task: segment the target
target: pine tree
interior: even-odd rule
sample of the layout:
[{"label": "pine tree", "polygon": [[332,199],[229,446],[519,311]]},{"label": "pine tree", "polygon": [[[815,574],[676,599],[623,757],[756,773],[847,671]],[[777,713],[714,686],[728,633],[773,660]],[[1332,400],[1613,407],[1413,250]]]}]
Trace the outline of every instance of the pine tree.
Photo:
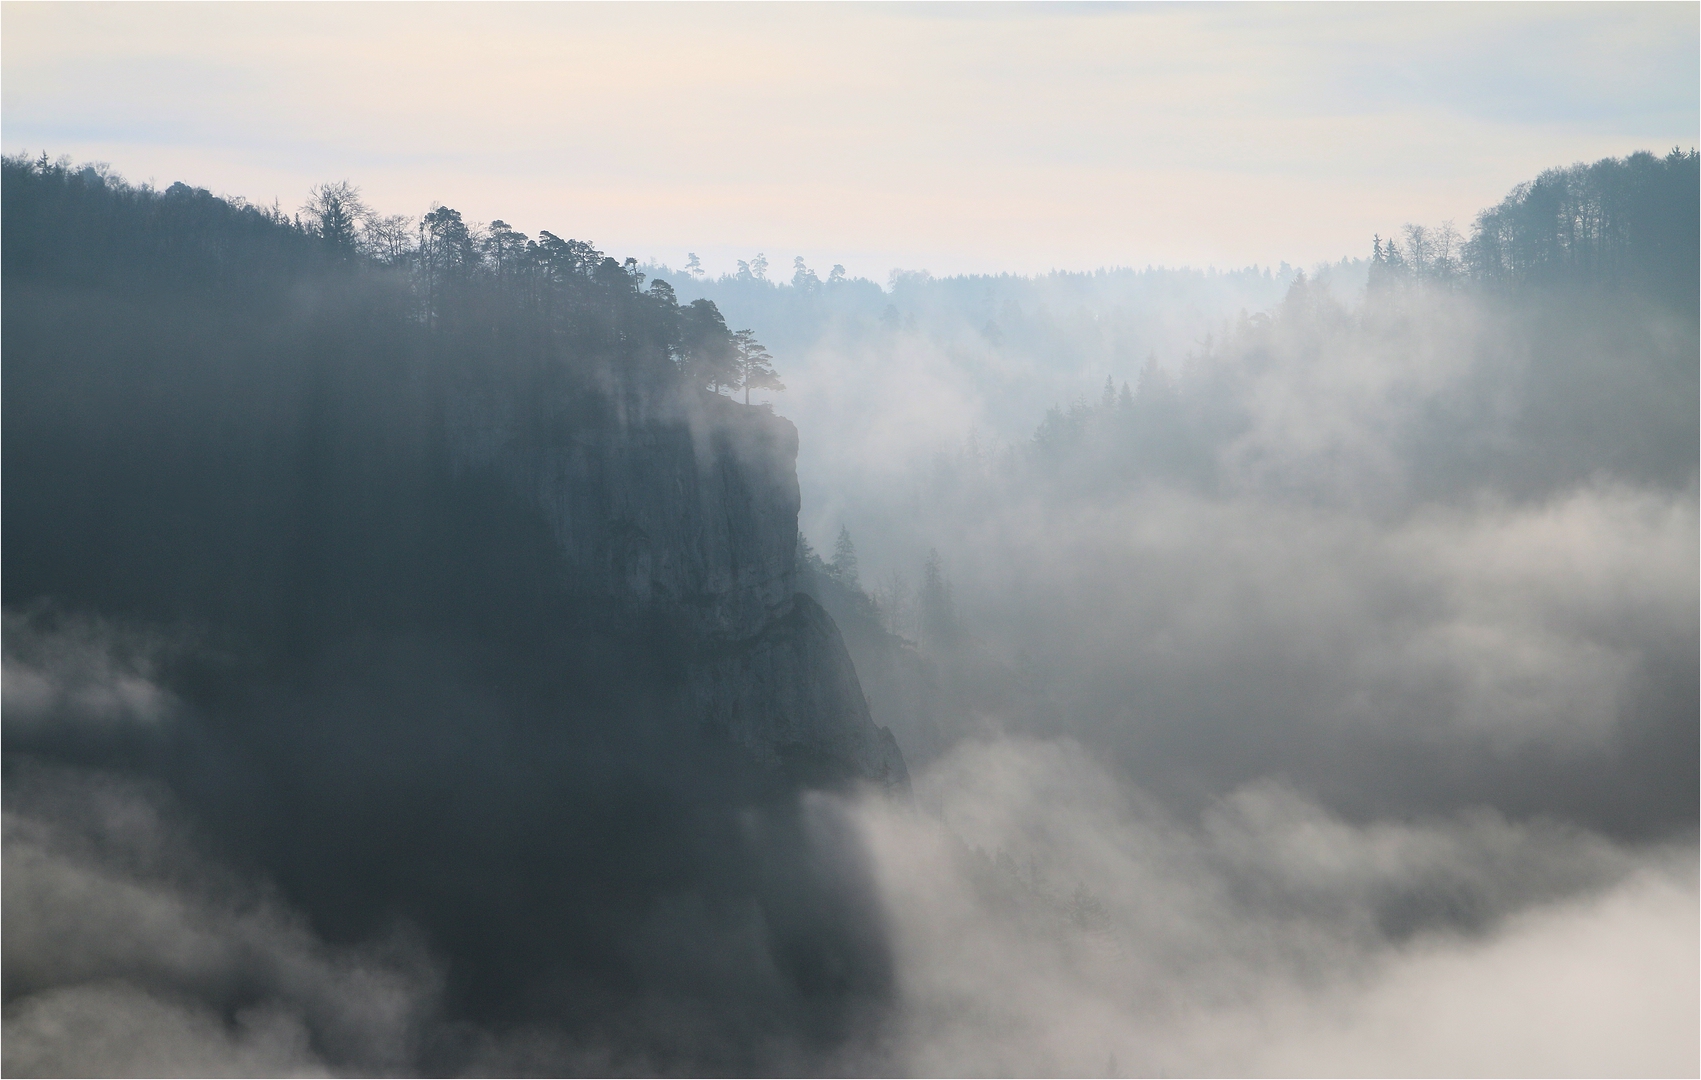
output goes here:
[{"label": "pine tree", "polygon": [[736,338],[728,331],[724,320],[711,300],[699,299],[679,309],[678,349],[682,368],[692,383],[719,392],[720,387],[733,385],[739,376],[738,369],[739,357]]},{"label": "pine tree", "polygon": [[832,566],[834,576],[840,583],[853,590],[860,589],[857,560],[855,548],[847,527],[842,526],[835,545]]},{"label": "pine tree", "polygon": [[746,405],[750,403],[750,390],[754,388],[780,391],[786,389],[772,366],[773,357],[754,337],[753,331],[746,328],[733,334],[735,376],[734,387],[744,389]]},{"label": "pine tree", "polygon": [[907,581],[900,571],[892,570],[879,588],[879,599],[880,609],[887,631],[900,638],[908,627],[908,611],[910,591]]},{"label": "pine tree", "polygon": [[918,598],[920,630],[924,642],[935,648],[951,646],[956,641],[957,627],[951,588],[943,573],[942,560],[936,548],[930,550],[923,569],[923,581]]}]

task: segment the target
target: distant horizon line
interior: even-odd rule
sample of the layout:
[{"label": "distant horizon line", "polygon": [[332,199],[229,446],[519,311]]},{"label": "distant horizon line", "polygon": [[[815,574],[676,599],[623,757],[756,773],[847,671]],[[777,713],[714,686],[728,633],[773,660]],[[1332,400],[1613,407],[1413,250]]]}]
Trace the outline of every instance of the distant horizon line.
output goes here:
[{"label": "distant horizon line", "polygon": [[[1334,260],[1317,260],[1303,264],[1279,260],[1274,263],[1250,262],[1236,266],[1202,265],[1147,262],[1143,267],[1130,264],[1102,264],[1086,270],[1052,267],[1042,271],[993,270],[935,274],[925,268],[912,270],[898,265],[888,271],[886,284],[862,271],[847,274],[845,281],[867,282],[889,294],[894,291],[892,275],[920,276],[924,281],[948,281],[983,278],[1036,280],[1059,277],[1085,277],[1153,273],[1196,274],[1209,277],[1260,274],[1275,278],[1365,262],[1369,258],[1344,255]],[[180,178],[162,185],[153,177],[138,181],[127,176],[109,162],[95,159],[79,160],[68,154],[52,156],[47,151],[24,148],[14,151],[0,151],[0,159],[33,164],[45,159],[52,165],[74,171],[94,168],[101,176],[137,190],[159,194],[179,183],[208,193],[232,205],[268,209],[268,203],[234,192],[216,191]],[[697,283],[739,281],[736,271],[724,270],[716,274],[691,275],[652,253],[642,259],[629,255],[642,270],[658,269]],[[284,212],[280,199],[274,196],[269,207],[288,217],[299,216],[301,206]],[[777,287],[790,287],[789,279],[761,276],[753,279]],[[467,223],[475,229],[506,219],[495,215],[487,221],[474,219]],[[449,205],[434,199],[425,212]],[[346,178],[340,182],[350,183],[358,193],[362,187]],[[417,220],[422,214],[403,214]],[[596,247],[595,240],[584,240]]]}]

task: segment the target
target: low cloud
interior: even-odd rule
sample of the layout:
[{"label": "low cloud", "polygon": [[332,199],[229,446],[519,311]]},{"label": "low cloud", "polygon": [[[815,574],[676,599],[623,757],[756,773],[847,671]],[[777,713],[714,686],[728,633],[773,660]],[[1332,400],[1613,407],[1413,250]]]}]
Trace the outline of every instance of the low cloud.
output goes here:
[{"label": "low cloud", "polygon": [[302,918],[261,885],[195,852],[191,829],[158,788],[110,775],[21,763],[9,770],[4,827],[5,1071],[12,1075],[328,1075],[332,1069],[382,1073],[402,1071],[413,1059],[436,993],[437,974],[419,946],[400,929],[390,940],[361,948],[335,948],[318,939]]},{"label": "low cloud", "polygon": [[964,744],[916,780],[919,811],[871,802],[860,809],[893,924],[900,992],[899,1055],[907,1070],[923,1074],[1199,1075],[1688,1074],[1698,1064],[1694,852],[1625,846],[1558,824],[1514,824],[1489,810],[1418,822],[1352,826],[1290,790],[1267,782],[1237,791],[1188,824],[1126,789],[1074,743],[998,740]]},{"label": "low cloud", "polygon": [[[856,852],[884,910],[895,984],[889,1007],[859,1018],[830,1052],[774,1050],[793,1070],[928,1074],[1240,1075],[1682,1075],[1697,1067],[1696,855],[1687,847],[1624,844],[1557,821],[1514,822],[1491,810],[1355,825],[1279,782],[1248,784],[1193,816],[1178,815],[1129,785],[1072,740],[968,739],[916,777],[914,800],[805,795],[800,819],[823,851]],[[8,780],[5,828],[6,1072],[17,1075],[314,1075],[419,1072],[602,1074],[654,1071],[654,1063],[544,1023],[485,1029],[441,1017],[439,968],[404,928],[365,946],[330,945],[257,879],[197,851],[195,830],[159,789],[115,776],[22,763]],[[717,1033],[677,1016],[676,1039],[702,1038],[710,1061]]]},{"label": "low cloud", "polygon": [[172,645],[155,635],[126,629],[106,620],[63,616],[45,609],[29,613],[7,612],[4,617],[3,658],[0,664],[5,722],[10,732],[31,731],[46,727],[111,728],[129,726],[148,730],[164,724],[180,706],[175,697],[157,681],[160,659],[172,651]]}]

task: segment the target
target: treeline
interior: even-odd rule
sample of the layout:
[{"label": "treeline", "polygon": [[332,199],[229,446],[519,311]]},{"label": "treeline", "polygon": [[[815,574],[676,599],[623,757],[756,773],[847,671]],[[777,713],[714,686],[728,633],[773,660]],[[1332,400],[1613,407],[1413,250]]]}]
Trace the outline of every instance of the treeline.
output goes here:
[{"label": "treeline", "polygon": [[670,290],[581,241],[470,225],[452,208],[438,207],[418,220],[375,216],[348,184],[320,185],[298,215],[178,183],[162,190],[127,183],[104,168],[14,156],[0,161],[0,266],[5,278],[5,507],[15,523],[5,540],[9,603],[26,605],[37,598],[159,622],[188,619],[238,627],[270,655],[305,658],[353,625],[403,626],[490,608],[496,595],[533,605],[537,579],[559,577],[553,545],[535,534],[533,516],[458,456],[488,428],[522,440],[565,445],[658,411],[679,424],[677,403],[773,382],[771,359],[751,334],[732,332],[711,301],[679,305]]},{"label": "treeline", "polygon": [[[690,262],[682,272],[662,265],[644,267],[650,272],[676,278],[682,295],[708,297],[740,324],[758,325],[784,354],[800,358],[820,345],[836,352],[879,350],[906,339],[966,353],[1028,355],[1047,369],[1061,370],[1137,360],[1153,349],[1163,352],[1199,337],[1205,324],[1243,308],[1258,310],[1278,301],[1295,271],[1289,266],[1229,270],[1145,267],[1024,275],[1004,273],[936,277],[924,270],[893,269],[883,283],[845,275],[837,264],[823,277],[799,256],[788,279],[771,273],[764,259],[738,260],[737,272],[708,277]],[[1328,270],[1347,290],[1363,283],[1364,260],[1349,261]]]},{"label": "treeline", "polygon": [[477,228],[451,207],[436,207],[419,219],[375,214],[348,182],[319,185],[293,216],[177,182],[163,191],[127,183],[102,166],[50,162],[44,154],[35,161],[19,155],[3,159],[4,270],[39,282],[164,295],[198,294],[226,305],[277,307],[291,303],[291,282],[306,277],[359,279],[363,301],[399,319],[403,326],[463,352],[497,340],[509,361],[529,359],[576,369],[577,374],[654,387],[678,383],[728,393],[780,387],[770,356],[749,330],[732,331],[710,299],[681,305],[666,281],[646,281],[633,258],[621,263],[590,244],[543,231],[534,239],[498,220]]},{"label": "treeline", "polygon": [[[1240,316],[1219,339],[1207,337],[1176,366],[1147,361],[1134,386],[1107,380],[1098,399],[1051,408],[1022,452],[1007,448],[1001,472],[1013,477],[1043,476],[1053,490],[1103,489],[1145,476],[1209,491],[1254,482],[1295,490],[1334,485],[1333,496],[1386,501],[1448,497],[1486,484],[1514,497],[1552,491],[1591,476],[1679,487],[1694,475],[1696,298],[1701,276],[1696,227],[1701,175],[1696,152],[1675,151],[1662,158],[1646,153],[1547,171],[1481,213],[1469,240],[1451,226],[1405,226],[1401,240],[1374,237],[1366,301],[1354,308],[1301,276],[1270,312]],[[952,478],[988,472],[973,447],[941,465]],[[1380,447],[1377,467],[1353,440]]]},{"label": "treeline", "polygon": [[[1575,505],[1663,506],[1692,523],[1697,462],[1696,157],[1645,155],[1545,173],[1484,212],[1474,236],[1412,228],[1392,244],[1376,236],[1371,287],[1350,291],[1308,277],[1184,347],[1102,364],[1080,397],[1068,396],[1011,441],[972,435],[934,454],[913,453],[906,482],[833,508],[864,540],[862,577],[879,579],[865,605],[884,618],[925,607],[956,614],[957,648],[926,631],[915,635],[922,678],[869,692],[875,715],[897,731],[913,768],[934,735],[973,733],[981,715],[1051,734],[1066,730],[1171,798],[1196,785],[1224,791],[1273,769],[1361,806],[1494,805],[1568,809],[1617,828],[1645,828],[1654,815],[1681,822],[1695,790],[1681,750],[1694,735],[1692,648],[1662,625],[1622,653],[1641,668],[1626,686],[1610,757],[1555,765],[1462,740],[1456,756],[1407,741],[1429,718],[1457,710],[1481,655],[1477,613],[1439,615],[1442,575],[1426,569],[1391,587],[1435,550],[1474,576],[1488,549],[1468,546],[1500,521],[1553,522]],[[1403,713],[1406,690],[1375,690],[1386,671],[1432,671],[1427,644],[1357,668],[1347,639],[1433,641],[1453,619],[1472,630],[1455,682]],[[1420,751],[1438,763],[1409,789],[1355,790],[1330,775],[1338,752],[1393,777]],[[1340,616],[1324,645],[1294,648],[1340,581],[1390,614]],[[890,567],[914,568],[937,550],[955,579],[915,604]],[[1488,557],[1514,566],[1543,559],[1533,526]],[[1483,264],[1491,228],[1508,247],[1552,256]],[[1614,800],[1626,784],[1653,793],[1648,819]],[[1334,720],[1370,701],[1363,730],[1344,733]],[[835,553],[816,573],[843,583],[847,562]],[[1562,192],[1572,218],[1540,206]],[[1548,628],[1558,620],[1545,612],[1526,625]],[[1611,635],[1636,621],[1613,617]]]},{"label": "treeline", "polygon": [[1502,202],[1479,213],[1468,240],[1449,221],[1435,227],[1407,224],[1401,239],[1374,237],[1370,284],[1382,287],[1401,280],[1468,281],[1489,284],[1557,284],[1621,286],[1675,300],[1694,302],[1697,288],[1698,184],[1701,162],[1695,150],[1674,149],[1662,158],[1648,152],[1549,170],[1513,189]]}]

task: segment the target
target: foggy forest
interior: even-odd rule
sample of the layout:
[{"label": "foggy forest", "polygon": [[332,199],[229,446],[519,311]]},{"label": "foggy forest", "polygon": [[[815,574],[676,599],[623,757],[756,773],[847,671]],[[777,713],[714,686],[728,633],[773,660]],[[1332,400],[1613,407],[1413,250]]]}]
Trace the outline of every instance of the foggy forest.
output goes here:
[{"label": "foggy forest", "polygon": [[1333,263],[936,275],[912,266],[876,280],[790,253],[749,251],[728,270],[598,247],[571,219],[531,231],[440,204],[388,214],[351,178],[327,178],[286,207],[34,150],[3,159],[4,1068],[7,1075],[1692,1075],[1697,1064],[1698,496],[1701,157],[1682,148],[1552,165],[1465,221],[1410,222],[1404,208]]}]

